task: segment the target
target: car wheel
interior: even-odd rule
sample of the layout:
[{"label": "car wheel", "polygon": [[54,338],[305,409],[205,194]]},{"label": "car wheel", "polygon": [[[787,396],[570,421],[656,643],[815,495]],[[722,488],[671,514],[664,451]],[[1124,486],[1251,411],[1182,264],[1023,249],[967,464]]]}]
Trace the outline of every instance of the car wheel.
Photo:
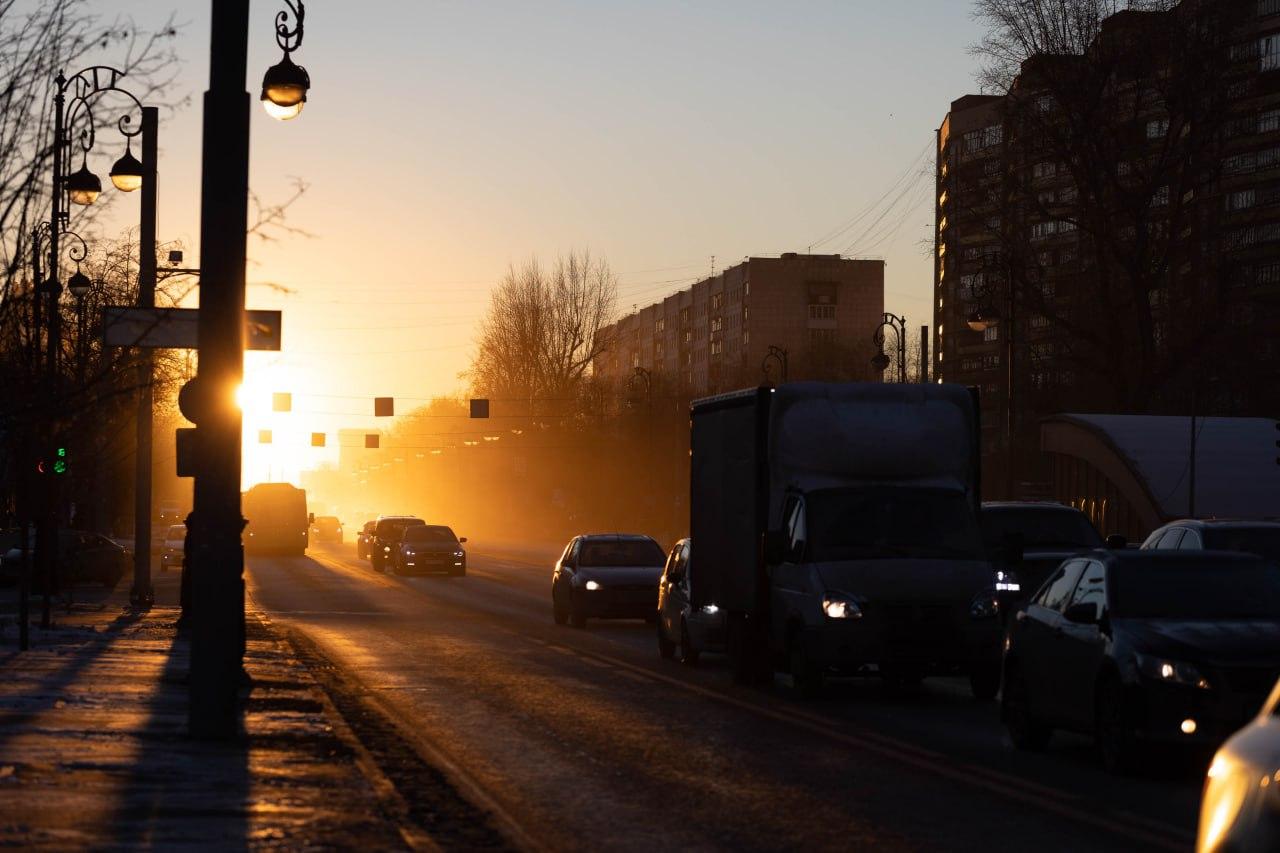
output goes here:
[{"label": "car wheel", "polygon": [[994,699],[999,691],[1000,685],[1000,671],[998,665],[993,664],[978,667],[971,671],[969,677],[971,692],[974,698],[981,702],[988,702]]},{"label": "car wheel", "polygon": [[1125,705],[1122,686],[1116,676],[1106,676],[1098,686],[1095,713],[1095,737],[1100,757],[1105,769],[1112,773],[1130,773],[1136,765],[1138,748],[1127,709]]},{"label": "car wheel", "polygon": [[676,651],[676,643],[667,638],[659,620],[657,627],[657,640],[660,657],[667,660],[673,659]]},{"label": "car wheel", "polygon": [[700,652],[693,646],[688,629],[687,623],[683,619],[681,620],[680,643],[680,662],[689,666],[694,666],[698,663]]},{"label": "car wheel", "polygon": [[797,632],[793,637],[789,645],[789,668],[796,691],[805,699],[812,699],[820,697],[825,687],[825,674],[822,667],[815,661],[808,649],[803,635]]},{"label": "car wheel", "polygon": [[1016,666],[1010,666],[1006,674],[1002,694],[1002,716],[1011,741],[1016,748],[1024,750],[1041,750],[1046,746],[1052,735],[1052,729],[1031,714],[1029,691],[1025,680]]},{"label": "car wheel", "polygon": [[553,585],[552,595],[553,613],[553,618],[556,625],[564,625],[568,622],[569,616],[569,610],[562,602],[562,598],[557,592],[557,587]]},{"label": "car wheel", "polygon": [[392,574],[399,576],[403,576],[405,572],[405,568],[401,560],[397,557],[393,556],[390,560]]}]

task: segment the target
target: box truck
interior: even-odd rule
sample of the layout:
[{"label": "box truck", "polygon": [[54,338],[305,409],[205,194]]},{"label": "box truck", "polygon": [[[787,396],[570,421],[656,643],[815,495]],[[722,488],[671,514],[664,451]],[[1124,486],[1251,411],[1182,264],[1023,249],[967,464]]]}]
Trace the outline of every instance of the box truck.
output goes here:
[{"label": "box truck", "polygon": [[716,606],[726,613],[726,639],[735,677],[744,682],[771,678],[775,671],[789,672],[801,693],[816,694],[829,674],[878,674],[895,685],[932,675],[968,675],[974,696],[991,699],[998,690],[1002,634],[993,567],[985,555],[978,525],[980,498],[979,414],[975,391],[948,384],[799,383],[743,391],[695,401],[691,408],[691,533],[700,566],[689,590],[694,607]]}]

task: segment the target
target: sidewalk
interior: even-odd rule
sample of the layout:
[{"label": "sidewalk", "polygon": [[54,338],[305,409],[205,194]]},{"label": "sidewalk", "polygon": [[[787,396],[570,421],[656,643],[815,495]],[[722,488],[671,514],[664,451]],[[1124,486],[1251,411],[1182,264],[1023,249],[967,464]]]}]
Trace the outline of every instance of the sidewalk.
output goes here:
[{"label": "sidewalk", "polygon": [[17,652],[17,624],[8,617],[0,628],[0,846],[51,850],[155,847],[162,849],[402,849],[433,846],[412,832],[401,832],[378,775],[312,675],[254,613],[249,613],[246,667],[255,684],[245,704],[244,738],[234,743],[196,742],[185,737],[188,642],[175,638],[176,607],[159,607],[137,616],[126,609],[127,584],[109,597],[57,614],[50,632],[33,625],[30,652]]}]

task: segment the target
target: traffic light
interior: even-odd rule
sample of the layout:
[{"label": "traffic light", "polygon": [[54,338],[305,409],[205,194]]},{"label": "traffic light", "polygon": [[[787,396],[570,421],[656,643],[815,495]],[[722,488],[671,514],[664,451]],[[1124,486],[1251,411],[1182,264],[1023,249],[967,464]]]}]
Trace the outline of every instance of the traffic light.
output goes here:
[{"label": "traffic light", "polygon": [[470,418],[475,419],[482,419],[489,418],[489,400],[485,398],[475,398],[470,400]]},{"label": "traffic light", "polygon": [[392,397],[376,397],[374,400],[375,417],[389,417],[394,415],[394,401]]},{"label": "traffic light", "polygon": [[311,435],[311,445],[314,447],[324,447],[326,444],[326,434],[313,432]]},{"label": "traffic light", "polygon": [[52,470],[54,474],[59,475],[67,473],[68,467],[68,454],[66,446],[59,446],[54,449]]}]

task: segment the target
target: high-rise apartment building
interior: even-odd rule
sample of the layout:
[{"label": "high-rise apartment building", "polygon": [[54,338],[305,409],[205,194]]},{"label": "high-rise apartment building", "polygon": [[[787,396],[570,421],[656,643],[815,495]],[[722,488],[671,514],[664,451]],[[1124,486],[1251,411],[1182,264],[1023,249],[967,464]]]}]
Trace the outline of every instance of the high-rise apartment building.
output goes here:
[{"label": "high-rise apartment building", "polygon": [[[625,384],[641,366],[677,394],[696,397],[760,383],[770,346],[787,351],[788,380],[815,379],[871,380],[874,374],[869,361],[875,353],[872,337],[883,316],[884,261],[846,259],[837,255],[784,254],[779,257],[753,257],[623,318],[603,331],[611,346],[593,363],[596,378]],[[771,377],[778,382],[780,365],[770,359]]]},{"label": "high-rise apartment building", "polygon": [[1250,415],[1272,414],[1280,405],[1280,68],[1280,0],[1185,0],[1163,11],[1127,10],[1107,18],[1084,53],[1031,57],[1003,96],[968,95],[953,102],[938,132],[934,291],[934,375],[941,380],[978,386],[983,392],[984,448],[991,494],[1023,493],[1046,476],[1038,451],[1040,418],[1059,412]]}]

